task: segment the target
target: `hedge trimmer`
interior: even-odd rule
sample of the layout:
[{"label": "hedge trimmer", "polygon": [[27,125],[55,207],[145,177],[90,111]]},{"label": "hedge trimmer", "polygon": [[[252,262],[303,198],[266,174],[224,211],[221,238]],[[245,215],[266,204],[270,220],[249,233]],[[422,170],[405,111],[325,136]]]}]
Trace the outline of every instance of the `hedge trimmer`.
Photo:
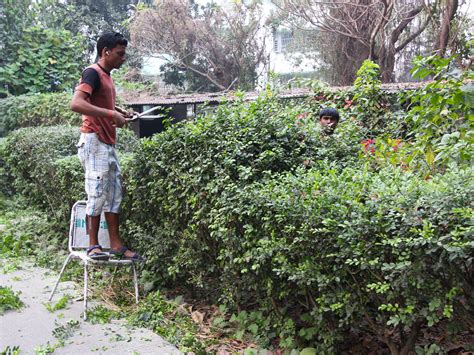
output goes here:
[{"label": "hedge trimmer", "polygon": [[[134,112],[132,116],[133,117],[127,118],[128,123],[134,121],[138,119],[147,120],[153,120],[157,118],[161,118],[166,116],[159,114],[155,115],[151,115],[149,114],[158,109],[162,109],[164,108],[160,106],[156,106],[152,108],[141,113]],[[126,110],[120,109],[121,110],[122,110],[126,112]]]}]

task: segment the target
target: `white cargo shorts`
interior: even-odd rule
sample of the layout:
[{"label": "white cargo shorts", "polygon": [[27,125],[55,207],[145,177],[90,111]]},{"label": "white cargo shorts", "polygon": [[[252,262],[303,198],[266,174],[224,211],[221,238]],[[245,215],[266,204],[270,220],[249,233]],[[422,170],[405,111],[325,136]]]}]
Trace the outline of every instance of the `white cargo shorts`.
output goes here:
[{"label": "white cargo shorts", "polygon": [[122,181],[121,172],[114,146],[106,144],[100,141],[96,133],[81,133],[80,139],[77,145],[79,159],[85,171],[85,190],[87,194],[87,201],[86,214],[92,216],[100,215],[102,211],[104,212],[119,213],[122,199]]}]

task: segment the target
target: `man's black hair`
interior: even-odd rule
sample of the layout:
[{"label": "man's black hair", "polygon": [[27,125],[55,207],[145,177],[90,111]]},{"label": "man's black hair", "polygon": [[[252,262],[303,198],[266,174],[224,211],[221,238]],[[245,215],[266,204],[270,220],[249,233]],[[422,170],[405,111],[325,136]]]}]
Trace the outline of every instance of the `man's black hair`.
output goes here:
[{"label": "man's black hair", "polygon": [[329,116],[334,118],[338,120],[338,122],[340,117],[337,110],[333,108],[324,108],[324,109],[320,111],[319,115],[319,119],[320,118],[324,116]]},{"label": "man's black hair", "polygon": [[127,46],[128,42],[124,37],[122,34],[115,32],[109,32],[101,35],[97,43],[97,52],[99,57],[101,57],[103,48],[107,48],[111,50],[117,46],[118,45],[120,45]]}]

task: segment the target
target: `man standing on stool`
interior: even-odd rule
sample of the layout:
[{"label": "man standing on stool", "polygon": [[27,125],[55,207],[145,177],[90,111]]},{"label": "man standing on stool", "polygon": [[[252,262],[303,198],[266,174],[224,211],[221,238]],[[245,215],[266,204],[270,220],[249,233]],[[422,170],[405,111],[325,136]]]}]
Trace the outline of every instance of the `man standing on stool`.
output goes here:
[{"label": "man standing on stool", "polygon": [[122,127],[126,125],[129,114],[115,106],[115,87],[110,72],[114,69],[119,69],[126,59],[127,40],[120,33],[104,33],[97,42],[98,62],[88,67],[83,71],[80,83],[77,87],[70,105],[71,110],[82,114],[81,136],[78,145],[78,154],[82,165],[85,170],[85,189],[88,197],[86,210],[88,235],[90,240],[90,246],[87,251],[89,257],[100,260],[105,260],[109,258],[108,254],[104,253],[98,242],[98,234],[100,223],[100,214],[104,212],[109,231],[111,248],[109,257],[139,260],[143,259],[140,255],[131,251],[123,245],[119,232],[119,219],[120,205],[122,198],[122,184],[119,164],[115,150],[116,136],[116,127]]}]

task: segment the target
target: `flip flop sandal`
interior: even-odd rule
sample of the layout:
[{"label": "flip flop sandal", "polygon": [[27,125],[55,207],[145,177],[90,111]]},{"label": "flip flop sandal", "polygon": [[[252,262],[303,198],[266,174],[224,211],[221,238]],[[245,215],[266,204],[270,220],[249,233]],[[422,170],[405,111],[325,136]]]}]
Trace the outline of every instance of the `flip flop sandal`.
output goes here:
[{"label": "flip flop sandal", "polygon": [[130,249],[124,246],[122,248],[118,249],[111,249],[109,253],[111,258],[120,260],[121,259],[139,261],[143,261],[145,260],[142,256],[137,253],[134,252],[133,256],[129,257],[125,257],[125,252]]},{"label": "flip flop sandal", "polygon": [[94,245],[87,248],[87,256],[92,259],[95,260],[107,260],[109,259],[109,255],[107,253],[101,252],[92,252],[92,250],[97,249],[103,250],[101,245]]}]

